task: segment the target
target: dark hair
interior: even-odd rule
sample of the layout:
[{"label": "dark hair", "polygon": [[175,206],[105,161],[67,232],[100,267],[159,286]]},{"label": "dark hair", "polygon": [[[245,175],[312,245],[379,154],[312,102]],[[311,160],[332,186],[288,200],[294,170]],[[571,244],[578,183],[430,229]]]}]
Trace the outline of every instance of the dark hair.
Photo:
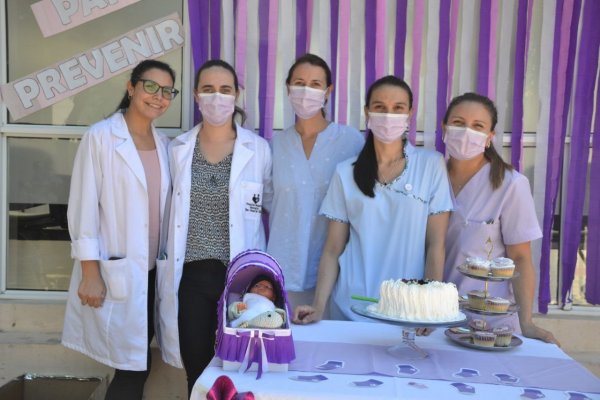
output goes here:
[{"label": "dark hair", "polygon": [[256,284],[262,281],[266,281],[270,283],[273,288],[273,293],[275,298],[273,303],[277,303],[277,300],[282,297],[279,293],[279,286],[276,282],[274,278],[266,274],[259,274],[253,278],[246,289],[246,293],[249,293],[254,286]]},{"label": "dark hair", "polygon": [[[132,70],[129,81],[131,82],[132,86],[135,86],[145,72],[152,69],[158,69],[168,73],[171,77],[174,85],[175,81],[175,71],[166,63],[156,60],[143,60]],[[125,110],[129,107],[130,103],[130,96],[127,89],[116,111]]]},{"label": "dark hair", "polygon": [[[363,194],[369,197],[375,197],[374,189],[378,173],[378,169],[373,136],[372,132],[368,129],[366,141],[354,164],[353,175],[355,182]],[[368,108],[373,92],[383,86],[393,86],[398,87],[407,92],[409,99],[409,109],[412,109],[413,101],[413,95],[409,86],[404,80],[392,75],[388,75],[377,80],[370,86],[367,92],[364,106]]]},{"label": "dark hair", "polygon": [[[194,88],[198,88],[201,73],[206,70],[213,67],[219,67],[224,69],[231,73],[234,81],[234,86],[236,93],[239,93],[239,81],[235,70],[230,64],[223,60],[219,59],[213,59],[205,62],[198,70],[195,77]],[[245,122],[246,118],[246,114],[244,110],[236,105],[234,111],[232,120],[232,124],[235,129],[235,122],[234,122],[236,115],[240,115],[241,125]]]},{"label": "dark hair", "polygon": [[[331,70],[325,60],[318,56],[314,54],[310,53],[306,53],[297,59],[288,71],[288,75],[285,81],[287,85],[291,85],[291,80],[294,70],[299,66],[303,64],[308,64],[319,67],[325,72],[326,80],[326,86],[329,87],[332,83],[332,75]],[[324,109],[321,109],[321,113],[324,118],[326,115]]]},{"label": "dark hair", "polygon": [[[454,107],[464,102],[472,102],[480,104],[487,110],[491,118],[491,130],[494,131],[498,118],[498,113],[495,105],[488,97],[472,92],[468,92],[452,99],[444,116],[443,123],[447,125],[450,114]],[[513,166],[505,162],[495,148],[491,141],[488,148],[487,146],[484,151],[484,156],[490,163],[490,171],[489,178],[492,185],[493,189],[499,188],[502,184],[506,170],[510,171],[513,170]]]}]

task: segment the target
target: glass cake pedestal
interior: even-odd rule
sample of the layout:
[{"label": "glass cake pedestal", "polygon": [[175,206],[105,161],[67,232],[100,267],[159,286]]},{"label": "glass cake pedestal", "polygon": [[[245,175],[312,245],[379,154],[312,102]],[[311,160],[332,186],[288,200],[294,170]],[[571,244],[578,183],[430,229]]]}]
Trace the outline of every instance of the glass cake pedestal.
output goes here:
[{"label": "glass cake pedestal", "polygon": [[411,321],[391,317],[368,310],[368,304],[363,304],[359,305],[352,305],[351,310],[356,314],[388,324],[397,325],[402,327],[402,340],[400,344],[392,346],[387,349],[388,353],[400,359],[420,359],[428,357],[428,353],[422,348],[417,345],[415,340],[417,328],[457,327],[465,324],[467,320],[466,315],[461,312],[459,319],[453,321],[441,322]]}]

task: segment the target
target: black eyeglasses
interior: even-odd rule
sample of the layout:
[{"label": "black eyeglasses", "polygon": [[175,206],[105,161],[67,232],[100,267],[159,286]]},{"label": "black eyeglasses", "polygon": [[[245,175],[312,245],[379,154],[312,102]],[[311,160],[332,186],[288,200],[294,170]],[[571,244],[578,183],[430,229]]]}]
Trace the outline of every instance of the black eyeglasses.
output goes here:
[{"label": "black eyeglasses", "polygon": [[175,98],[179,92],[178,90],[172,87],[168,86],[161,86],[153,80],[143,79],[139,79],[143,86],[144,91],[149,94],[155,94],[161,89],[162,97],[168,100],[171,100]]}]

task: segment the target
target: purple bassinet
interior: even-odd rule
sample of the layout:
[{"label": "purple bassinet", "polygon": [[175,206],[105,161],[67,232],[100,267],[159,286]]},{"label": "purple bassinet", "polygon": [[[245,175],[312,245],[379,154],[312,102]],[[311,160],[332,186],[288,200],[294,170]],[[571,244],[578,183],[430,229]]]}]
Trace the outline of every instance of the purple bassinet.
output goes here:
[{"label": "purple bassinet", "polygon": [[[261,375],[263,371],[287,371],[287,366],[295,357],[294,345],[289,322],[291,313],[285,289],[283,274],[280,267],[274,258],[264,252],[256,250],[248,250],[239,254],[230,262],[227,272],[227,281],[218,305],[218,324],[216,348],[216,356],[222,360],[224,369],[239,369],[240,371],[257,370],[257,380]],[[286,310],[287,316],[284,326],[278,329],[233,328],[227,325],[227,306],[234,301],[238,301],[246,290],[253,278],[262,274],[270,276],[275,284],[276,296],[276,307]]]}]

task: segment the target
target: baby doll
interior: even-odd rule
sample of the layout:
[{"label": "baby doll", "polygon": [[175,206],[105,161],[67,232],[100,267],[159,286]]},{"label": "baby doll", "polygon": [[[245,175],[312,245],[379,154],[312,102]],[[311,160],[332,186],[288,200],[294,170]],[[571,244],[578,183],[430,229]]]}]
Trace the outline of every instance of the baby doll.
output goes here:
[{"label": "baby doll", "polygon": [[251,282],[241,302],[233,302],[228,308],[228,317],[231,327],[238,328],[262,328],[273,329],[280,328],[285,324],[286,318],[286,312],[282,309],[276,308],[275,303],[277,299],[274,282],[268,275],[257,275]]}]

